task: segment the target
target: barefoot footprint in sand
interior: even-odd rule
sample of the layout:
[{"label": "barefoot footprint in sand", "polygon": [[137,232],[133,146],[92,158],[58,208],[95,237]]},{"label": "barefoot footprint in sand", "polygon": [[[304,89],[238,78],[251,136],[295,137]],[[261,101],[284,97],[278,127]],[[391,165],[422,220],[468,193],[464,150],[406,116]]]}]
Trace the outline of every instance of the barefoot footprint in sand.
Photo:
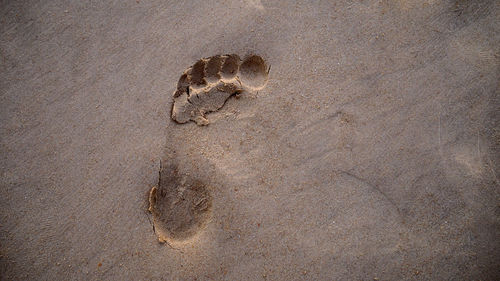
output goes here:
[{"label": "barefoot footprint in sand", "polygon": [[206,117],[207,113],[216,111],[223,107],[227,99],[232,96],[247,91],[256,91],[264,88],[267,82],[269,70],[265,62],[260,56],[252,55],[241,61],[239,57],[234,55],[218,55],[201,59],[192,66],[185,70],[178,82],[177,89],[174,93],[174,100],[171,114],[171,118],[178,123],[184,123],[192,121],[199,125],[208,125],[209,122]]},{"label": "barefoot footprint in sand", "polygon": [[180,172],[175,165],[169,165],[160,169],[159,185],[152,188],[149,195],[149,201],[150,205],[148,210],[152,213],[153,217],[154,230],[160,242],[165,242],[176,245],[181,244],[188,241],[205,226],[210,217],[212,205],[212,199],[208,187],[202,182]]},{"label": "barefoot footprint in sand", "polygon": [[[260,56],[252,55],[241,61],[237,55],[217,55],[207,58],[201,59],[183,73],[179,80],[174,96],[171,118],[178,123],[193,121],[200,125],[206,125],[210,122],[204,117],[208,113],[216,111],[223,107],[227,99],[233,95],[247,91],[256,91],[261,89],[266,85],[269,71],[265,62]],[[196,179],[179,171],[175,165],[171,164],[160,168],[159,184],[150,190],[149,199],[150,206],[148,210],[152,213],[154,230],[160,242],[166,242],[170,244],[180,244],[190,241],[208,222],[211,216],[212,200],[208,186]]]}]

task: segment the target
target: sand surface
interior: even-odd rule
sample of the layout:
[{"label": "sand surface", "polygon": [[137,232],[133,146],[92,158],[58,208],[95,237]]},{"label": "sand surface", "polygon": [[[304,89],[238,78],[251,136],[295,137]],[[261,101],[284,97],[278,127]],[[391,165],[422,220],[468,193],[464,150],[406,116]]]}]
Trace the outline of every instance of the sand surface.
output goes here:
[{"label": "sand surface", "polygon": [[[500,113],[499,89],[500,3],[495,0],[258,1],[8,1],[0,1],[0,280],[376,280],[496,280],[500,275]],[[223,54],[260,55],[271,68],[265,88],[229,98],[221,109],[208,115],[209,126],[171,121],[173,94],[184,71],[200,59]],[[150,190],[159,182],[160,159],[164,166],[175,166],[192,197],[187,202],[209,211],[192,220],[196,223],[182,243],[160,244],[153,228],[153,215],[148,211]],[[203,196],[196,195],[195,181],[204,187]],[[178,216],[181,223],[192,221]]]}]

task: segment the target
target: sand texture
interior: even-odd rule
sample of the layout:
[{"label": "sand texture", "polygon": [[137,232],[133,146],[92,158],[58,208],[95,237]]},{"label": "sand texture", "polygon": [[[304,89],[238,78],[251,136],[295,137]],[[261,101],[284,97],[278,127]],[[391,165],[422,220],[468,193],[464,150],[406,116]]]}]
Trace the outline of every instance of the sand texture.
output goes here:
[{"label": "sand texture", "polygon": [[488,0],[426,0],[300,1],[266,0],[190,1],[16,1],[0,1],[0,280],[498,280],[500,273],[500,110],[499,89],[500,65],[500,1]]}]

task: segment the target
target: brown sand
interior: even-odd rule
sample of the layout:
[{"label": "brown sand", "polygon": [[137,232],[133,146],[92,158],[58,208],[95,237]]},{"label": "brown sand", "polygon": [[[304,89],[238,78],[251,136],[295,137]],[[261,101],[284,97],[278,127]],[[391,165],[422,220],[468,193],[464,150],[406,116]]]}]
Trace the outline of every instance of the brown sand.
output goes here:
[{"label": "brown sand", "polygon": [[[7,1],[0,3],[0,280],[375,280],[496,280],[500,274],[499,109],[498,88],[500,32],[499,1],[432,0],[356,1],[106,1]],[[181,125],[171,120],[172,94],[183,71],[203,58],[225,54],[260,55],[271,68],[265,88],[228,98],[222,107],[206,116],[209,126],[197,126],[193,121]],[[150,214],[148,197],[153,186],[163,191],[160,204]],[[160,158],[165,171],[176,171],[168,182],[159,185]],[[156,218],[171,225],[153,227]],[[158,235],[163,235],[171,243],[158,243]],[[209,71],[207,83],[218,76]]]}]

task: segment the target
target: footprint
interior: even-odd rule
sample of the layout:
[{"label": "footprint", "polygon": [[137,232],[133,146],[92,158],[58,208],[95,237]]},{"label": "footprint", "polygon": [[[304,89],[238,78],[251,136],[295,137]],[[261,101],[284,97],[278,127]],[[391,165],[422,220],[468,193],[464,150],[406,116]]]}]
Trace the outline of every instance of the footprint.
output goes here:
[{"label": "footprint", "polygon": [[243,61],[236,55],[218,55],[201,59],[192,66],[185,70],[178,82],[174,97],[171,118],[178,123],[186,123],[193,120],[198,125],[208,125],[209,123],[205,116],[208,113],[216,111],[223,107],[227,99],[233,95],[247,91],[255,91],[264,88],[267,82],[269,70],[266,63],[260,56],[254,55],[249,56]]},{"label": "footprint", "polygon": [[148,210],[152,213],[154,228],[160,242],[166,242],[170,244],[175,244],[185,242],[194,237],[206,224],[210,218],[212,206],[212,199],[208,187],[200,181],[196,180],[189,176],[181,174],[175,165],[168,165],[170,166],[160,168],[160,177],[158,186],[151,189],[149,196],[149,201],[150,205]]}]

